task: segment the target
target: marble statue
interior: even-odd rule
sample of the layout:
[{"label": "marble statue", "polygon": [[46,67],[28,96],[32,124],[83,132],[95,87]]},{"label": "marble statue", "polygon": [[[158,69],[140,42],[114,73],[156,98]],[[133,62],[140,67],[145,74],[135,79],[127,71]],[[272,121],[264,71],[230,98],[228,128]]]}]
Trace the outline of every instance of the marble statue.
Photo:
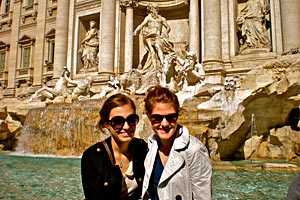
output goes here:
[{"label": "marble statue", "polygon": [[107,98],[108,94],[112,94],[123,91],[123,86],[120,82],[120,77],[118,76],[109,76],[109,81],[107,82],[107,86],[102,89],[100,93],[99,98],[102,98],[106,96]]},{"label": "marble statue", "polygon": [[98,63],[99,55],[98,56],[99,48],[99,32],[97,28],[96,29],[97,23],[94,21],[90,21],[90,28],[86,34],[85,38],[82,40],[81,44],[82,44],[80,49],[79,50],[80,55],[81,53],[81,58],[84,64],[84,69],[89,69],[97,67]]},{"label": "marble statue", "polygon": [[269,3],[268,0],[256,0],[254,1],[248,1],[246,5],[240,12],[238,16],[236,21],[239,33],[241,34],[240,42],[240,48],[239,52],[242,53],[246,49],[262,48],[266,48],[270,49],[271,45],[269,36],[267,30],[266,26],[267,22],[267,17],[270,11]]},{"label": "marble statue", "polygon": [[143,42],[147,51],[144,56],[143,60],[140,64],[139,68],[146,72],[151,71],[158,69],[162,65],[164,58],[164,54],[168,53],[173,52],[173,44],[169,41],[169,37],[170,27],[165,18],[158,14],[158,8],[153,6],[148,6],[147,9],[149,13],[145,18],[141,24],[134,30],[133,35],[135,36],[140,30],[143,40]]},{"label": "marble statue", "polygon": [[81,100],[85,98],[86,97],[90,98],[90,89],[92,85],[93,81],[93,78],[90,76],[87,77],[83,80],[72,80],[71,77],[70,79],[66,73],[65,75],[65,79],[66,79],[68,83],[75,85],[77,85],[76,86],[72,92],[72,100]]},{"label": "marble statue", "polygon": [[177,72],[175,68],[176,64],[175,63],[176,59],[176,55],[175,53],[171,53],[166,55],[164,60],[163,61],[163,67],[159,74],[158,74],[160,82],[160,85],[163,87],[168,87],[168,85],[171,81],[172,78],[172,81],[176,79],[174,78],[177,77]]},{"label": "marble statue", "polygon": [[197,61],[197,57],[195,53],[191,52],[187,52],[187,53],[184,60],[178,57],[177,56],[177,60],[182,67],[180,69],[178,73],[179,78],[178,79],[180,80],[179,85],[180,86],[184,87],[183,88],[187,86],[193,86],[199,83],[205,79],[205,73],[202,65],[198,62]]},{"label": "marble statue", "polygon": [[51,88],[47,86],[45,86],[38,90],[33,94],[29,100],[29,102],[35,101],[35,100],[39,99],[44,100],[48,100],[46,99],[52,100],[56,97],[61,95],[65,97],[66,97],[67,93],[67,85],[68,83],[65,77],[66,77],[69,75],[69,71],[68,71],[66,66],[65,66],[59,79],[56,83],[54,88]]}]

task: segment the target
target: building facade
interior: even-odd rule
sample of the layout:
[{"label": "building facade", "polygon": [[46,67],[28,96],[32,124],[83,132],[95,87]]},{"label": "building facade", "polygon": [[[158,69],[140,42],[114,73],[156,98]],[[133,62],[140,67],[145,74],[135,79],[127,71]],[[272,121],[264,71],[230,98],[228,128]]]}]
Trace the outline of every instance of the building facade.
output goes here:
[{"label": "building facade", "polygon": [[[181,56],[186,51],[194,52],[199,62],[203,65],[206,76],[205,82],[213,84],[224,84],[225,77],[239,75],[248,72],[254,67],[280,56],[300,47],[300,0],[165,0],[37,0],[0,0],[0,94],[7,98],[33,93],[44,85],[53,86],[66,65],[73,79],[82,79],[88,75],[93,76],[94,80],[93,88],[95,92],[101,91],[102,86],[106,84],[110,75],[122,74],[138,67],[142,60],[145,53],[145,46],[140,35],[134,36],[133,32],[138,25],[142,23],[147,15],[147,7],[152,6],[159,8],[159,14],[165,18],[170,26],[169,39],[172,43],[177,56]],[[90,40],[91,36],[95,36],[95,40]]]}]

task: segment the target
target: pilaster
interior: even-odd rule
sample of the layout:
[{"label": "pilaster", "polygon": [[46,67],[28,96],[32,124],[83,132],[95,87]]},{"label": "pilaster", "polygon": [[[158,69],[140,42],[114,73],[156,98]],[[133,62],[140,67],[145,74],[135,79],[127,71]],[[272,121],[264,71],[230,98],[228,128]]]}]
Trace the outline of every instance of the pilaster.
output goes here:
[{"label": "pilaster", "polygon": [[10,97],[14,97],[15,93],[15,81],[17,65],[18,55],[18,43],[20,28],[20,19],[22,6],[22,2],[20,1],[12,1],[11,9],[13,9],[12,21],[11,28],[11,32],[10,49],[8,65],[8,86],[3,95],[4,96]]},{"label": "pilaster", "polygon": [[69,7],[70,1],[68,0],[59,0],[57,3],[57,7],[56,28],[55,43],[55,47],[54,74],[54,78],[59,78],[60,75],[63,69],[63,67],[67,65],[67,55],[68,37],[68,33],[69,13]]},{"label": "pilaster", "polygon": [[200,55],[200,26],[199,7],[199,1],[197,0],[190,0],[189,15],[189,50],[193,52],[197,55],[197,61],[199,61]]},{"label": "pilaster", "polygon": [[101,30],[100,39],[100,52],[99,67],[98,71],[102,74],[112,74],[114,71],[114,54],[115,48],[114,50],[115,44],[115,28],[116,6],[116,1],[114,0],[102,0],[101,3],[100,25],[100,32]]},{"label": "pilaster", "polygon": [[299,0],[282,0],[281,3],[282,26],[283,46],[283,50],[284,52],[288,51],[293,48],[298,47],[300,46],[300,4]]},{"label": "pilaster", "polygon": [[44,56],[45,27],[47,9],[47,5],[46,1],[39,1],[38,4],[37,26],[36,29],[36,38],[34,60],[34,67],[33,86],[41,86],[42,80],[42,73],[44,62]]},{"label": "pilaster", "polygon": [[121,7],[125,8],[126,9],[125,36],[125,65],[124,72],[127,72],[132,69],[133,61],[133,19],[133,6],[137,5],[136,4],[135,1],[131,0],[132,1],[121,1]]},{"label": "pilaster", "polygon": [[204,49],[203,62],[202,62],[206,75],[206,82],[213,84],[223,84],[225,75],[225,71],[224,66],[222,59],[222,37],[221,26],[222,28],[221,19],[221,5],[220,0],[208,0],[210,1],[203,0],[203,8],[204,16],[203,14],[204,20],[203,19],[204,27]]}]

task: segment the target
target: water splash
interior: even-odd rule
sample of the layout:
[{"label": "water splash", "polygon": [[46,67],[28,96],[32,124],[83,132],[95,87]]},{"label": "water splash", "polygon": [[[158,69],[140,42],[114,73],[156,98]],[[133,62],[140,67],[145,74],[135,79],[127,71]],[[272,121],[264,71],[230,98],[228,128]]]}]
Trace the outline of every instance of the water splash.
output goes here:
[{"label": "water splash", "polygon": [[104,133],[100,133],[97,124],[99,120],[99,112],[100,108],[98,106],[86,105],[82,106],[81,104],[75,105],[65,105],[57,104],[50,107],[33,109],[28,112],[24,126],[19,138],[19,141],[17,151],[26,154],[55,155],[59,155],[63,156],[67,155],[74,156],[79,156],[87,148],[98,141],[105,139],[108,135]]}]

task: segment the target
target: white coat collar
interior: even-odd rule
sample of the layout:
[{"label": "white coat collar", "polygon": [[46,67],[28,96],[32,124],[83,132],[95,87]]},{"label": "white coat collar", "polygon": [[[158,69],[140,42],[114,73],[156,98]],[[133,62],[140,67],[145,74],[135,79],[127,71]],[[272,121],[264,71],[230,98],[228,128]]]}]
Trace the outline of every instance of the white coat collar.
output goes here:
[{"label": "white coat collar", "polygon": [[[175,150],[180,150],[186,147],[189,143],[189,134],[188,129],[184,126],[178,124],[178,125],[175,135],[176,133],[176,137],[173,144]],[[148,141],[150,144],[158,146],[158,142],[159,140],[156,134],[153,134],[153,135],[149,137]]]}]

